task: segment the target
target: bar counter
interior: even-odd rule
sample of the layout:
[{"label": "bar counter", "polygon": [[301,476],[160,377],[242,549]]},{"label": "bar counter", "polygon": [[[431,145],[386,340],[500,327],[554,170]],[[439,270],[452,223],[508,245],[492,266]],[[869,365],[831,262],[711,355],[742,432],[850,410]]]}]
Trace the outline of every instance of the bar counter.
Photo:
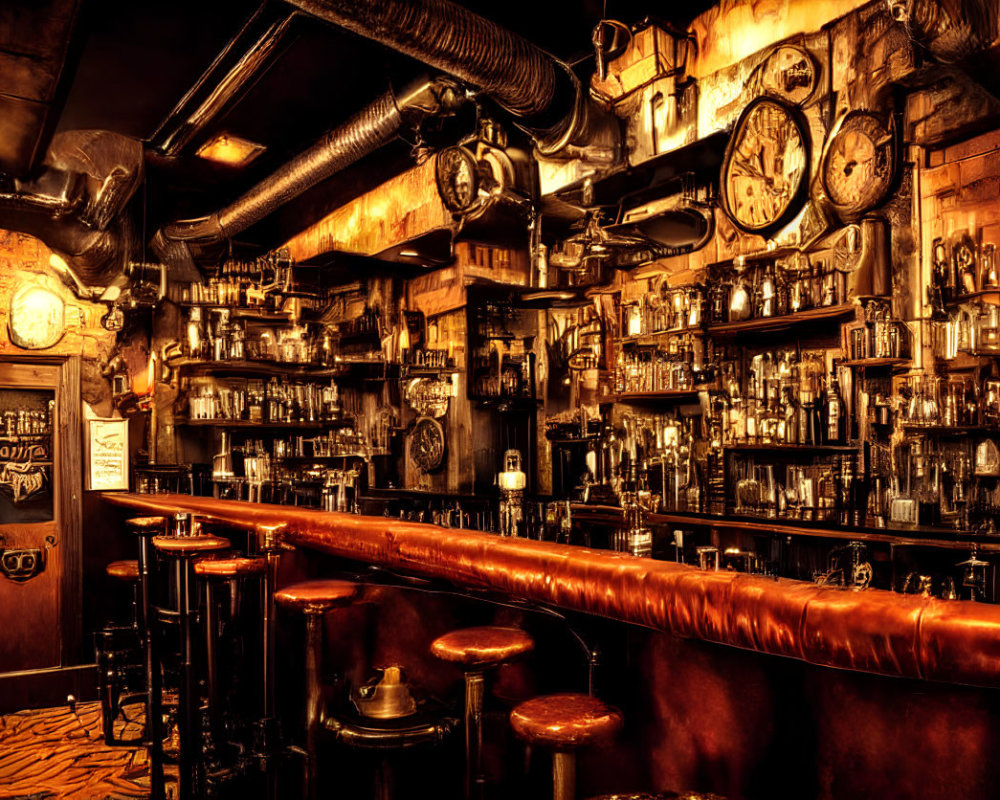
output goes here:
[{"label": "bar counter", "polygon": [[698,639],[825,666],[890,676],[990,687],[1000,686],[1000,606],[964,601],[948,601],[877,590],[859,592],[725,571],[707,572],[691,566],[568,545],[500,537],[495,534],[443,528],[428,524],[193,496],[104,493],[106,502],[143,514],[169,514],[182,510],[240,527],[281,526],[286,543],[423,576],[444,579],[461,588],[483,589],[538,603],[593,614],[666,632],[682,638]]}]

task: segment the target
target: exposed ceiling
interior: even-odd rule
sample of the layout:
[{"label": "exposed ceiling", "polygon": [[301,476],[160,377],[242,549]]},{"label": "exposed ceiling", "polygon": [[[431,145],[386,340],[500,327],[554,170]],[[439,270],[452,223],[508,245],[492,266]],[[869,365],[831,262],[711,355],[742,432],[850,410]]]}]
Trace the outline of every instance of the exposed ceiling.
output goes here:
[{"label": "exposed ceiling", "polygon": [[[289,22],[262,70],[224,107],[223,111],[171,157],[155,155],[177,123],[170,114],[246,24],[244,37],[205,84],[213,89],[230,64],[268,25],[281,23],[293,10],[278,0],[261,4],[252,0],[173,0],[166,4],[131,0],[84,0],[74,35],[77,56],[67,64],[66,97],[57,129],[103,128],[141,139],[150,145],[144,198],[146,238],[161,224],[180,218],[201,216],[229,202],[382,92],[390,83],[399,86],[428,70],[410,59],[300,13]],[[710,0],[690,0],[673,10],[645,0],[466,0],[461,4],[515,31],[589,75],[592,54],[591,31],[602,15],[633,23],[654,12],[680,26],[714,3]],[[400,141],[311,191],[241,237],[269,247],[337,205],[404,168],[410,161],[410,145]],[[222,167],[194,156],[195,149],[221,131],[264,145],[264,153],[245,168]]]}]

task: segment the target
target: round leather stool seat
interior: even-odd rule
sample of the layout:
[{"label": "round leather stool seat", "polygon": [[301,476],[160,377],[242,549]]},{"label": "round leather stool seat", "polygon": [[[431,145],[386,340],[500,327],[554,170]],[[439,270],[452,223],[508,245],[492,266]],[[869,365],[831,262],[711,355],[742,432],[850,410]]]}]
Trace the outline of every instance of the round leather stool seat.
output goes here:
[{"label": "round leather stool seat", "polygon": [[139,577],[139,569],[137,560],[121,560],[108,563],[106,567],[106,572],[109,576],[128,581],[138,581]]},{"label": "round leather stool seat", "polygon": [[203,577],[227,579],[231,578],[260,575],[265,572],[267,564],[266,559],[250,557],[231,557],[233,558],[201,559],[194,564],[194,572],[198,575]]},{"label": "round leather stool seat", "polygon": [[156,530],[163,531],[166,523],[166,518],[162,516],[144,516],[142,517],[136,517],[126,520],[126,524],[133,532],[140,533]]},{"label": "round leather stool seat", "polygon": [[646,793],[621,793],[591,797],[589,800],[726,800],[722,796],[710,793],[688,792],[678,792],[669,792]]},{"label": "round leather stool seat", "polygon": [[533,639],[526,633],[518,628],[494,626],[483,626],[454,630],[436,639],[431,645],[431,653],[440,659],[459,663],[467,667],[486,667],[499,664],[520,655],[531,651],[534,647]]},{"label": "round leather stool seat", "polygon": [[196,555],[228,549],[231,545],[229,540],[209,534],[193,536],[178,537],[170,536],[154,536],[152,540],[154,547],[165,555],[184,556]]},{"label": "round leather stool seat", "polygon": [[275,601],[284,607],[310,614],[321,614],[333,609],[348,605],[360,594],[361,588],[359,584],[348,581],[330,579],[304,582],[288,586],[275,593]]},{"label": "round leather stool seat", "polygon": [[557,750],[566,750],[585,746],[601,740],[610,738],[622,728],[624,719],[621,712],[593,697],[581,694],[566,693],[540,696],[524,702],[514,708],[510,717],[512,728],[518,736],[532,744],[545,746]]}]

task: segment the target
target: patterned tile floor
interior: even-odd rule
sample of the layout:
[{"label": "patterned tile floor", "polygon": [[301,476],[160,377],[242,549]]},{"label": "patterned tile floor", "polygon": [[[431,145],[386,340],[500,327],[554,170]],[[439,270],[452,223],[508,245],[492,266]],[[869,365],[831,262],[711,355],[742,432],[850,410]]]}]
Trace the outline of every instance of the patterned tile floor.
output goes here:
[{"label": "patterned tile floor", "polygon": [[[99,702],[77,704],[75,712],[66,707],[26,711],[0,716],[0,800],[120,800],[148,797],[148,774],[145,749],[140,748],[108,747],[103,740]],[[116,722],[116,734],[129,739],[141,735],[141,706],[137,719]]]}]

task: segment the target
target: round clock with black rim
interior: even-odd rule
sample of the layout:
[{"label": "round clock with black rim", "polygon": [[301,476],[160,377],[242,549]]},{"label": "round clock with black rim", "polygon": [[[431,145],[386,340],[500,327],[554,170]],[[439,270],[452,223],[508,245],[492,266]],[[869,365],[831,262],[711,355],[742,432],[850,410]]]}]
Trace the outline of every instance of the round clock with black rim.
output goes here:
[{"label": "round clock with black rim", "polygon": [[737,227],[746,232],[767,236],[788,223],[800,209],[805,198],[809,158],[808,141],[798,114],[793,108],[773,98],[763,97],[757,99],[746,108],[738,121],[725,155],[720,182],[720,193],[723,209]]},{"label": "round clock with black rim", "polygon": [[875,114],[856,110],[842,118],[831,133],[823,155],[821,171],[822,187],[827,199],[843,220],[852,221],[881,203],[887,195],[895,177],[895,144],[893,134]]},{"label": "round clock with black rim", "polygon": [[410,458],[421,472],[430,472],[440,467],[443,460],[445,449],[445,436],[443,427],[439,421],[431,417],[421,417],[416,422],[410,438],[409,447]]}]

